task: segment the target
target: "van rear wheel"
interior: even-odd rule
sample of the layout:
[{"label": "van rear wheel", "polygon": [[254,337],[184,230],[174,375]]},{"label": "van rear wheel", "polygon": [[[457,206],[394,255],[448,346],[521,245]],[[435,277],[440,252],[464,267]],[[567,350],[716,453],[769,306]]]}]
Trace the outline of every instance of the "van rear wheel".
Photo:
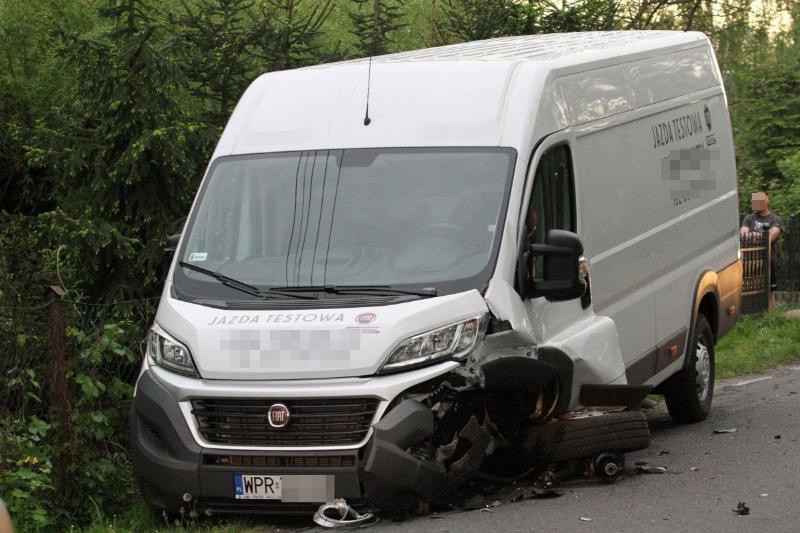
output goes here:
[{"label": "van rear wheel", "polygon": [[705,420],[710,412],[714,389],[715,365],[713,332],[707,320],[702,314],[698,314],[694,329],[694,333],[687,357],[691,357],[689,364],[665,382],[663,390],[668,410],[673,420],[679,423],[692,423]]}]

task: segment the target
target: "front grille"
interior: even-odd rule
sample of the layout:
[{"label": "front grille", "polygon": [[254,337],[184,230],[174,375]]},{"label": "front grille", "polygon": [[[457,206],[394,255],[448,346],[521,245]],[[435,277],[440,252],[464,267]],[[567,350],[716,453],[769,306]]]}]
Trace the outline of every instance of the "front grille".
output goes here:
[{"label": "front grille", "polygon": [[227,455],[209,455],[204,455],[204,464],[218,466],[289,468],[331,468],[354,467],[356,463],[356,455],[312,456],[249,456]]},{"label": "front grille", "polygon": [[[378,405],[378,400],[370,398],[338,398],[332,399],[263,400],[253,399],[200,399],[192,401],[192,412],[195,416],[202,436],[210,443],[257,446],[332,446],[357,444],[366,437]],[[266,412],[273,403],[281,403],[287,407],[290,413],[289,423],[284,428],[274,428],[269,425]]]}]

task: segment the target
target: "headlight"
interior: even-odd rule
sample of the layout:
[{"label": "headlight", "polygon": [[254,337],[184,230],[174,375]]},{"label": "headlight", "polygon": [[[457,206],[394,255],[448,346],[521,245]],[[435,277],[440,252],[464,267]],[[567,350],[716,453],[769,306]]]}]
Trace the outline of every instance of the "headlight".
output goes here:
[{"label": "headlight", "polygon": [[194,377],[198,376],[192,360],[191,355],[187,347],[172,338],[158,326],[154,325],[148,332],[147,351],[147,356],[150,363],[164,368],[173,372]]},{"label": "headlight", "polygon": [[382,367],[381,371],[391,371],[419,365],[440,359],[464,357],[470,353],[482,338],[485,332],[486,323],[485,314],[409,338],[395,348]]}]

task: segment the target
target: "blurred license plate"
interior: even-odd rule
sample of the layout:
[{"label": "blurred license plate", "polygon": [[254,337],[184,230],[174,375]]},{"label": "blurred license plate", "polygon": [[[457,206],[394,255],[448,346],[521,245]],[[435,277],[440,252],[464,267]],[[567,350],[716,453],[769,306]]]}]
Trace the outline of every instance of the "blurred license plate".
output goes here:
[{"label": "blurred license plate", "polygon": [[235,499],[253,499],[280,500],[282,496],[281,476],[234,474],[235,494]]}]

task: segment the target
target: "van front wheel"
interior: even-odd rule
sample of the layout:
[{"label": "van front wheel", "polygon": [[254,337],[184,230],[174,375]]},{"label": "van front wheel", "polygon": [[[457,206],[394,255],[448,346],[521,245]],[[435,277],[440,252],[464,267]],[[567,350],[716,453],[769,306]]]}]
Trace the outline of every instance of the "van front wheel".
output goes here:
[{"label": "van front wheel", "polygon": [[689,364],[666,381],[663,388],[666,403],[671,416],[677,423],[692,423],[704,420],[709,414],[713,397],[715,369],[714,348],[714,339],[712,330],[706,318],[699,313],[694,328],[694,333],[687,357],[691,357]]}]

